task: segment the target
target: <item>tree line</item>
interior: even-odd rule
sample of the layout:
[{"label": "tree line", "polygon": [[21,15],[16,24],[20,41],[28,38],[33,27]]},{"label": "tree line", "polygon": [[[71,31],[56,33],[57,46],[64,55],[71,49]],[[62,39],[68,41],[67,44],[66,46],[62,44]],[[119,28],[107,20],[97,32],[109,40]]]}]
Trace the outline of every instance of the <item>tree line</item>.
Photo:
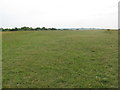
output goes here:
[{"label": "tree line", "polygon": [[17,28],[17,27],[10,29],[12,28],[4,28],[6,29],[2,28],[0,29],[3,31],[33,31],[46,30],[60,30],[62,29],[50,28],[43,27],[41,28],[39,27],[35,28],[29,27],[23,26],[25,27]]}]

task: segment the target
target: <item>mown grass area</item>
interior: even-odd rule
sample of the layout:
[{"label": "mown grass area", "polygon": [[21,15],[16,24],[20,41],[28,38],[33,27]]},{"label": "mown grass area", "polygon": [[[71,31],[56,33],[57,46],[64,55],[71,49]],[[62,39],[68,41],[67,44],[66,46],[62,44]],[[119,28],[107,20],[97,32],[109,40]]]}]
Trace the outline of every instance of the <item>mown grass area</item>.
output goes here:
[{"label": "mown grass area", "polygon": [[93,30],[89,31],[85,30],[81,31],[29,31],[7,32],[3,32],[3,84],[3,88],[17,88],[15,87],[22,88],[76,88],[113,88],[118,87],[118,35],[118,31]]}]

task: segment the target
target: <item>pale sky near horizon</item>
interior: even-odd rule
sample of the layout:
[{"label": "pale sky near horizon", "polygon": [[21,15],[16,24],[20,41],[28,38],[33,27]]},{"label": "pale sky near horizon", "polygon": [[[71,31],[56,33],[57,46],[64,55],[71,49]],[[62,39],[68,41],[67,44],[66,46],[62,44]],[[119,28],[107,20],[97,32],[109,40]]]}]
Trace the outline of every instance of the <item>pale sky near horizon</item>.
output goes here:
[{"label": "pale sky near horizon", "polygon": [[107,28],[118,28],[118,1],[120,0],[1,0],[0,3],[0,27],[6,28],[10,28],[26,26],[33,27],[46,27],[65,28]]}]

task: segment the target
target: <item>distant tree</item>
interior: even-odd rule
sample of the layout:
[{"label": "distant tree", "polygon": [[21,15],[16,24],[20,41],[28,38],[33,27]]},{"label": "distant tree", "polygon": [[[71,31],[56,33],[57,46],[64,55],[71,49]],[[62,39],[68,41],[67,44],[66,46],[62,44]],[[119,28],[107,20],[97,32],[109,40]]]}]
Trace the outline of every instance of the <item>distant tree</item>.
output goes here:
[{"label": "distant tree", "polygon": [[27,31],[33,29],[25,26],[20,28],[22,29],[20,30],[24,30]]},{"label": "distant tree", "polygon": [[37,31],[42,29],[39,27],[38,27],[34,29],[37,30]]},{"label": "distant tree", "polygon": [[2,31],[10,31],[10,29],[6,28],[7,29],[2,29]]},{"label": "distant tree", "polygon": [[49,28],[49,30],[58,30],[55,28]]},{"label": "distant tree", "polygon": [[[6,29],[2,29],[2,31],[22,31],[20,30],[24,31],[37,30],[35,31],[42,30],[60,30],[62,29],[50,28],[41,27],[43,28],[38,27],[36,28],[29,27],[23,26],[25,27],[18,28],[16,27],[11,29],[7,28]],[[66,30],[67,30],[67,29],[66,28]]]},{"label": "distant tree", "polygon": [[47,30],[47,28],[43,27],[42,26],[42,30]]},{"label": "distant tree", "polygon": [[13,29],[9,29],[9,31],[15,31],[15,28],[11,28]]},{"label": "distant tree", "polygon": [[29,30],[35,30],[31,27],[29,27]]},{"label": "distant tree", "polygon": [[16,27],[12,30],[17,31],[18,31],[18,28]]}]

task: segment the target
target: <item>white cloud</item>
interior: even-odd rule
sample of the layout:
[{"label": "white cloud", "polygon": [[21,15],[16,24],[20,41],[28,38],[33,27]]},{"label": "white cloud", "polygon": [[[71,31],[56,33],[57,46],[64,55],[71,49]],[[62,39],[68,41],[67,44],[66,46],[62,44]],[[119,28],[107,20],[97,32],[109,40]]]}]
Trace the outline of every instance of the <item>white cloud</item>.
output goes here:
[{"label": "white cloud", "polygon": [[1,0],[1,10],[0,14],[2,18],[2,27],[15,27],[28,26],[37,27],[37,26],[41,27],[45,26],[46,27],[86,27],[91,27],[110,28],[117,28],[117,24],[118,16],[117,18],[118,10],[118,1],[120,0]]}]

